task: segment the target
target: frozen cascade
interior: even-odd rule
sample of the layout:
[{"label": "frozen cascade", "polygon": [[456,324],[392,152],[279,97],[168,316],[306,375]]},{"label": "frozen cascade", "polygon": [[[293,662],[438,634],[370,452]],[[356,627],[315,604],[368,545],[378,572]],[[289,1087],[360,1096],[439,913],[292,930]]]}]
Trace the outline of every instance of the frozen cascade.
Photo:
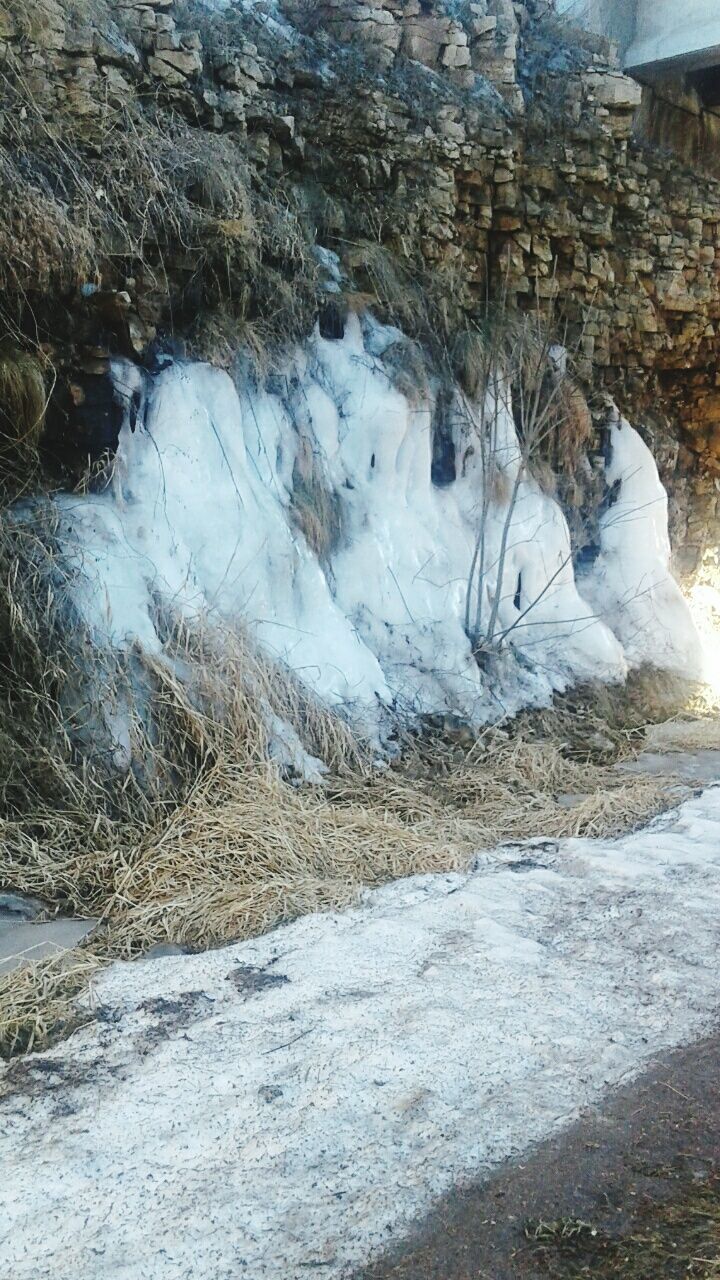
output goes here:
[{"label": "frozen cascade", "polygon": [[686,601],[670,570],[671,549],[668,531],[668,500],[652,455],[647,445],[625,419],[619,416],[610,425],[610,457],[605,476],[613,499],[601,518],[601,553],[590,575],[580,580],[580,591],[606,621],[622,644],[630,667],[648,663],[693,677],[702,677],[704,664],[701,642]]},{"label": "frozen cascade", "polygon": [[[477,442],[480,408],[456,391],[450,419],[457,462],[456,480],[441,488],[431,482],[433,391],[408,398],[396,389],[382,360],[383,349],[403,336],[396,330],[351,315],[342,340],[324,340],[317,332],[265,389],[202,363],[175,362],[150,379],[125,360],[113,365],[118,393],[142,412],[127,418],[121,433],[113,484],[104,494],[59,496],[64,554],[75,569],[75,600],[99,641],[122,647],[137,640],[152,651],[161,645],[153,621],[152,597],[158,595],[189,616],[242,620],[268,652],[290,665],[328,704],[346,706],[359,721],[378,727],[387,707],[409,715],[450,712],[476,722],[547,698],[576,679],[621,680],[642,653],[667,666],[693,669],[696,640],[686,605],[668,570],[666,501],[652,457],[628,423],[614,429],[610,481],[619,480],[617,500],[604,521],[601,557],[579,592],[573,572],[568,527],[559,506],[529,477],[520,478],[514,504],[509,501],[521,462],[512,415],[500,388],[486,392],[499,437],[491,499]],[[498,594],[496,636],[506,636],[507,657],[480,671],[464,628],[468,583],[482,510],[486,529],[479,611],[484,619]],[[328,509],[315,514],[331,524],[325,553],[318,557],[293,517],[293,494],[299,483],[312,502],[324,493]]]}]

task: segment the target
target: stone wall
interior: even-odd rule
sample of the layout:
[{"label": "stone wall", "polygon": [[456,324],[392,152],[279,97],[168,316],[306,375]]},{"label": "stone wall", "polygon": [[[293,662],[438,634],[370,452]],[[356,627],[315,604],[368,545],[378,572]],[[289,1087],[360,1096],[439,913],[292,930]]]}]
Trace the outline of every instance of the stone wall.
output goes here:
[{"label": "stone wall", "polygon": [[672,157],[672,162],[720,177],[720,106],[707,107],[689,75],[677,74],[654,78],[643,85],[643,103],[635,124],[636,137],[651,148]]},{"label": "stone wall", "polygon": [[[652,441],[673,496],[673,528],[681,571],[694,571],[706,545],[718,541],[716,476],[720,473],[720,378],[716,371],[720,309],[720,186],[707,172],[698,172],[693,153],[666,154],[667,139],[650,128],[658,122],[647,90],[643,110],[648,137],[637,136],[643,89],[620,71],[611,48],[602,42],[569,52],[551,23],[539,32],[537,7],[494,5],[493,47],[485,52],[485,73],[509,105],[521,96],[524,105],[495,130],[474,131],[465,111],[450,111],[427,128],[442,153],[424,154],[425,140],[412,160],[401,129],[377,135],[355,157],[363,174],[374,174],[376,203],[390,202],[409,162],[421,166],[434,194],[435,217],[425,222],[421,246],[430,262],[456,255],[478,298],[489,285],[495,295],[505,290],[519,308],[540,304],[554,309],[559,324],[568,322],[577,347],[576,363],[587,385],[606,388],[642,424]],[[325,147],[341,137],[350,148],[360,122],[333,117],[317,125]],[[443,50],[426,39],[417,51],[436,69]],[[374,146],[382,151],[392,167],[388,178],[373,165]],[[394,59],[403,58],[400,39]],[[398,27],[409,19],[395,15]],[[474,53],[472,67],[483,65]]]},{"label": "stone wall", "polygon": [[629,47],[636,33],[639,0],[557,0],[557,8],[559,13],[586,29],[607,37],[616,42],[622,54]]},{"label": "stone wall", "polygon": [[[126,0],[118,6],[88,5],[82,23],[62,0],[45,0],[24,20],[0,0],[0,38],[32,87],[33,104],[54,129],[64,119],[94,147],[102,113],[132,102],[136,127],[147,102],[183,119],[193,132],[230,141],[256,184],[309,211],[322,243],[338,252],[352,280],[368,296],[376,285],[367,258],[378,248],[413,276],[455,281],[453,300],[470,316],[480,313],[488,294],[506,294],[512,306],[546,308],[577,350],[576,369],[589,390],[611,394],[651,439],[672,495],[673,529],[681,571],[693,572],[708,545],[720,542],[717,479],[720,473],[720,376],[717,372],[720,313],[720,183],[633,136],[642,90],[619,70],[610,47],[591,38],[570,39],[541,1],[475,0],[441,4],[415,0],[339,0],[319,6],[302,0],[262,1],[246,13],[217,14],[174,0]],[[151,285],[127,263],[108,257],[90,307],[78,292],[59,300],[79,315],[69,378],[95,375],[122,331],[125,351],[143,361],[156,328],[161,335],[177,302],[180,259],[187,278],[188,246],[157,246],[168,296],[164,299],[157,269]],[[97,341],[98,306],[114,318]]]},{"label": "stone wall", "polygon": [[486,77],[520,109],[522,103],[514,73],[517,53],[518,23],[514,0],[472,0],[454,5],[437,4],[423,0],[332,0],[317,4],[301,0],[286,0],[284,7],[305,31],[316,30],[320,23],[340,44],[357,42],[374,51],[381,66],[389,68],[398,56],[414,60],[461,87],[473,88],[476,72]]}]

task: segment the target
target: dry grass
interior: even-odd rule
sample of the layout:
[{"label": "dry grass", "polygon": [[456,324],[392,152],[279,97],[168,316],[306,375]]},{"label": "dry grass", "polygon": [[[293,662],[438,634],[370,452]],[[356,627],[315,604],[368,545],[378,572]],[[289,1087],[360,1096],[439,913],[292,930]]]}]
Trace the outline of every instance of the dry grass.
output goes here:
[{"label": "dry grass", "polygon": [[[240,736],[234,750],[227,749],[230,737],[253,726],[234,723],[223,753],[212,750],[188,794],[152,822],[132,826],[96,816],[93,842],[89,814],[37,816],[29,832],[27,823],[4,823],[3,878],[24,891],[62,904],[65,910],[102,916],[104,927],[89,946],[62,960],[30,965],[0,980],[0,1052],[8,1054],[40,1047],[78,1022],[75,1000],[101,963],[115,956],[129,958],[163,940],[200,948],[255,935],[309,912],[344,908],[355,902],[362,889],[413,874],[463,870],[480,849],[531,836],[616,835],[647,820],[671,801],[667,785],[656,779],[623,780],[609,768],[567,760],[558,743],[488,736],[461,759],[451,760],[446,742],[421,743],[392,770],[381,772],[358,768],[335,774],[326,789],[292,787],[271,764],[257,759]],[[575,792],[570,807],[563,795]]]},{"label": "dry grass", "polygon": [[450,362],[453,375],[468,396],[473,400],[479,399],[488,383],[490,346],[482,332],[468,327],[455,335],[450,354]]},{"label": "dry grass", "polygon": [[569,836],[616,836],[660,811],[669,791],[663,780],[638,778],[629,783],[611,767],[567,758],[561,739],[529,738],[520,726],[515,735],[491,730],[468,751],[448,752],[447,744],[420,741],[414,750],[407,751],[389,776],[375,774],[341,781],[332,790],[338,803],[362,803],[439,834],[462,855],[530,836],[557,838]]},{"label": "dry grass", "polygon": [[42,429],[46,402],[46,391],[43,369],[39,359],[29,353],[17,350],[0,349],[0,433],[15,445],[21,447],[35,447]]},{"label": "dry grass", "polygon": [[705,750],[720,751],[720,720],[706,717],[695,720],[677,719],[649,727],[646,744],[648,750],[665,753],[686,752]]},{"label": "dry grass", "polygon": [[[0,986],[1,1047],[7,1052],[43,1044],[58,1025],[72,1026],[72,1000],[100,960],[137,955],[154,943],[168,941],[199,948],[252,936],[311,911],[339,909],[354,903],[362,889],[406,875],[463,869],[480,849],[529,836],[615,835],[648,819],[671,801],[663,780],[625,779],[605,766],[568,758],[561,734],[548,741],[546,724],[533,741],[529,722],[518,738],[494,729],[467,751],[441,739],[417,741],[391,770],[371,769],[341,723],[309,704],[291,682],[266,667],[254,689],[232,660],[208,680],[208,647],[194,647],[203,694],[176,679],[162,663],[156,671],[156,716],[165,723],[153,749],[163,774],[171,740],[177,776],[175,796],[149,810],[139,805],[112,813],[97,810],[97,789],[80,790],[74,812],[47,809],[2,823],[2,881],[78,914],[100,916],[104,927],[79,957],[87,957],[88,970],[34,967],[10,976]],[[326,788],[292,786],[267,759],[267,734],[263,712],[267,675],[274,679],[274,704],[300,729],[307,744],[331,760],[334,767]],[[246,645],[236,652],[245,668],[249,652]],[[189,786],[191,761],[197,773]]]},{"label": "dry grass", "polygon": [[405,332],[413,334],[417,331],[419,318],[424,318],[428,300],[418,281],[412,275],[407,264],[403,263],[384,245],[378,241],[364,240],[345,246],[344,261],[352,276],[374,301],[382,318],[395,324]]},{"label": "dry grass", "polygon": [[339,495],[332,489],[326,476],[321,459],[317,457],[309,441],[303,440],[299,449],[293,471],[293,485],[290,497],[290,516],[293,524],[301,532],[309,546],[323,565],[327,567],[333,552],[339,548],[344,537],[343,508]]},{"label": "dry grass", "polygon": [[425,354],[419,344],[408,339],[401,339],[390,344],[383,352],[380,358],[392,386],[414,406],[428,401],[429,394],[428,362]]},{"label": "dry grass", "polygon": [[43,363],[38,356],[16,348],[6,346],[0,348],[0,481],[4,482],[17,476],[25,484],[39,468],[39,444],[44,425],[47,402],[47,393]]},{"label": "dry grass", "polygon": [[[97,791],[90,780],[75,812],[60,814],[50,808],[3,822],[3,878],[24,891],[61,904],[76,914],[102,916],[106,926],[101,948],[108,954],[132,955],[156,941],[174,941],[200,947],[257,933],[305,912],[347,904],[361,884],[458,863],[461,856],[444,835],[408,825],[388,811],[373,812],[361,804],[335,805],[323,789],[294,787],[269,758],[268,712],[294,727],[307,750],[329,762],[337,780],[347,773],[365,777],[365,756],[344,724],[316,705],[290,676],[259,656],[242,636],[176,633],[166,662],[144,660],[154,729],[152,740],[139,722],[135,726],[136,754],[142,752],[144,786],[155,802],[144,806],[133,800],[139,773],[101,814],[97,809]],[[182,681],[173,671],[183,667]]]},{"label": "dry grass", "polygon": [[[465,868],[479,850],[528,836],[613,835],[639,824],[671,802],[664,781],[622,777],[609,766],[639,746],[652,683],[633,694],[594,690],[560,701],[554,710],[522,717],[512,727],[491,729],[478,738],[453,731],[409,739],[394,766],[379,770],[343,720],[323,709],[291,674],[258,652],[246,635],[214,626],[190,628],[159,612],[155,622],[164,641],[163,655],[130,654],[112,661],[93,649],[66,605],[67,585],[58,568],[52,528],[29,523],[20,529],[0,525],[0,763],[3,779],[0,831],[0,883],[30,894],[67,913],[101,918],[102,926],[80,953],[80,968],[33,967],[9,976],[0,986],[0,1044],[4,1052],[45,1043],[56,1024],[70,1025],[73,995],[98,961],[138,955],[158,941],[200,948],[254,935],[310,911],[342,908],[356,900],[361,890],[403,876]],[[300,786],[272,756],[273,724],[291,725],[299,745],[330,768],[325,786]],[[110,727],[118,713],[126,723],[130,752],[117,750]],[[74,625],[73,649],[65,638]]]},{"label": "dry grass", "polygon": [[232,313],[235,324],[260,323],[273,340],[286,341],[309,334],[317,312],[318,276],[312,229],[290,188],[264,179],[249,162],[246,146],[234,135],[216,133],[190,123],[171,107],[151,96],[118,102],[100,100],[88,111],[59,108],[53,97],[46,102],[19,59],[10,56],[0,70],[0,83],[7,108],[0,122],[0,177],[7,198],[0,224],[0,285],[25,314],[27,299],[63,293],[87,281],[124,289],[127,276],[140,278],[144,292],[165,295],[168,314],[194,344],[203,345],[194,328],[216,312]]},{"label": "dry grass", "polygon": [[[0,1051],[7,1054],[36,1047],[75,1023],[74,1001],[100,963],[112,957],[130,958],[162,940],[200,948],[255,935],[309,912],[344,908],[356,901],[362,889],[408,875],[464,869],[480,849],[531,836],[616,835],[648,819],[669,803],[668,786],[654,778],[625,781],[606,767],[567,760],[558,743],[490,735],[454,761],[446,741],[420,742],[390,771],[362,769],[360,757],[344,771],[339,761],[327,788],[293,787],[257,752],[262,718],[252,724],[238,703],[222,727],[198,721],[192,733],[206,739],[207,755],[189,792],[153,820],[132,825],[93,813],[35,815],[33,822],[4,822],[2,878],[25,892],[60,903],[65,910],[101,916],[104,926],[89,947],[74,954],[66,968],[59,961],[26,967],[0,981]],[[562,799],[567,792],[576,792],[570,807]],[[179,696],[173,681],[169,696]]]},{"label": "dry grass", "polygon": [[0,1057],[8,1057],[42,1047],[53,1037],[57,1037],[77,1027],[82,1019],[76,997],[86,992],[93,976],[101,966],[101,960],[84,950],[78,949],[26,965],[0,977]]}]

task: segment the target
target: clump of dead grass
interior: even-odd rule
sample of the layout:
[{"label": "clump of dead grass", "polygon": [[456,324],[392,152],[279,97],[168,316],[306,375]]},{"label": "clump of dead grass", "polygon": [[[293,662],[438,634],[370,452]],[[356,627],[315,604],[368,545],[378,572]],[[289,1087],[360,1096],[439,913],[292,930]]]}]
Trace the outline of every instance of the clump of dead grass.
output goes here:
[{"label": "clump of dead grass", "polygon": [[22,966],[0,977],[0,1057],[10,1057],[47,1046],[51,1038],[57,1038],[74,1029],[93,1015],[87,1011],[82,1013],[76,999],[82,994],[86,994],[91,980],[103,963],[100,959],[85,950],[76,949]]},{"label": "clump of dead grass", "polygon": [[39,444],[43,429],[47,404],[47,390],[43,363],[37,355],[8,345],[0,345],[0,481],[6,483],[14,477],[26,484],[39,467]]},{"label": "clump of dead grass", "polygon": [[417,405],[428,399],[429,393],[428,364],[426,356],[419,344],[411,340],[403,338],[393,342],[383,350],[380,359],[391,384],[411,405]]},{"label": "clump of dead grass", "polygon": [[46,393],[43,369],[38,358],[27,352],[0,347],[0,433],[18,447],[36,447],[43,423],[46,401]]},{"label": "clump of dead grass", "polygon": [[476,401],[484,394],[490,372],[489,359],[491,348],[482,332],[478,329],[468,326],[455,334],[450,352],[450,365],[452,373],[459,384],[472,401]]},{"label": "clump of dead grass", "polygon": [[689,752],[706,750],[720,751],[720,720],[713,718],[704,717],[692,720],[679,718],[649,727],[645,744],[648,750],[666,753]]},{"label": "clump of dead grass", "polygon": [[510,736],[490,730],[468,752],[453,756],[440,742],[422,742],[405,753],[389,778],[378,776],[341,780],[332,791],[337,803],[362,802],[371,807],[379,806],[407,822],[444,832],[449,842],[466,854],[510,841],[521,840],[531,835],[550,838],[573,836],[615,836],[656,814],[668,800],[669,788],[664,780],[638,778],[629,783],[608,766],[570,760],[564,755],[561,743],[548,739],[531,740],[520,731]]},{"label": "clump of dead grass", "polygon": [[415,263],[403,262],[386,244],[371,240],[359,240],[345,246],[344,261],[353,279],[358,282],[359,291],[345,294],[347,302],[356,309],[362,306],[363,300],[374,307],[382,319],[397,326],[406,334],[426,340],[430,334],[432,297],[413,270]]},{"label": "clump of dead grass", "polygon": [[319,461],[308,442],[302,442],[294,466],[289,512],[293,524],[301,533],[321,564],[328,566],[332,555],[342,544],[344,533],[343,507],[339,496],[330,484]]}]

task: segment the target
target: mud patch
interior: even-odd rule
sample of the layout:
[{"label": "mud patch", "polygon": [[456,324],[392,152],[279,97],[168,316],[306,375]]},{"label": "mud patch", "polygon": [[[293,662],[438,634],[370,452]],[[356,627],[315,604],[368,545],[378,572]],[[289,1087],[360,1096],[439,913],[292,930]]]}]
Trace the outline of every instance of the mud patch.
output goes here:
[{"label": "mud patch", "polygon": [[155,997],[144,1000],[138,1007],[157,1021],[144,1028],[135,1042],[136,1049],[144,1054],[156,1047],[161,1043],[184,1032],[190,1025],[210,1015],[215,1002],[213,997],[202,991],[189,991],[172,998],[166,997]]},{"label": "mud patch", "polygon": [[720,1276],[720,1168],[691,1172],[681,1160],[674,1168],[654,1170],[650,1173],[658,1182],[658,1190],[670,1196],[665,1204],[647,1195],[627,1205],[628,1221],[624,1229],[614,1232],[582,1220],[564,1219],[553,1222],[537,1221],[526,1224],[526,1234],[531,1243],[531,1256],[542,1275],[559,1280],[577,1280],[580,1276],[593,1280],[652,1280],[685,1280],[689,1277],[712,1280]]},{"label": "mud patch", "polygon": [[231,971],[227,976],[227,980],[232,983],[236,990],[247,996],[259,994],[267,990],[288,984],[290,980],[286,975],[273,973],[261,967],[249,965],[240,965]]}]

